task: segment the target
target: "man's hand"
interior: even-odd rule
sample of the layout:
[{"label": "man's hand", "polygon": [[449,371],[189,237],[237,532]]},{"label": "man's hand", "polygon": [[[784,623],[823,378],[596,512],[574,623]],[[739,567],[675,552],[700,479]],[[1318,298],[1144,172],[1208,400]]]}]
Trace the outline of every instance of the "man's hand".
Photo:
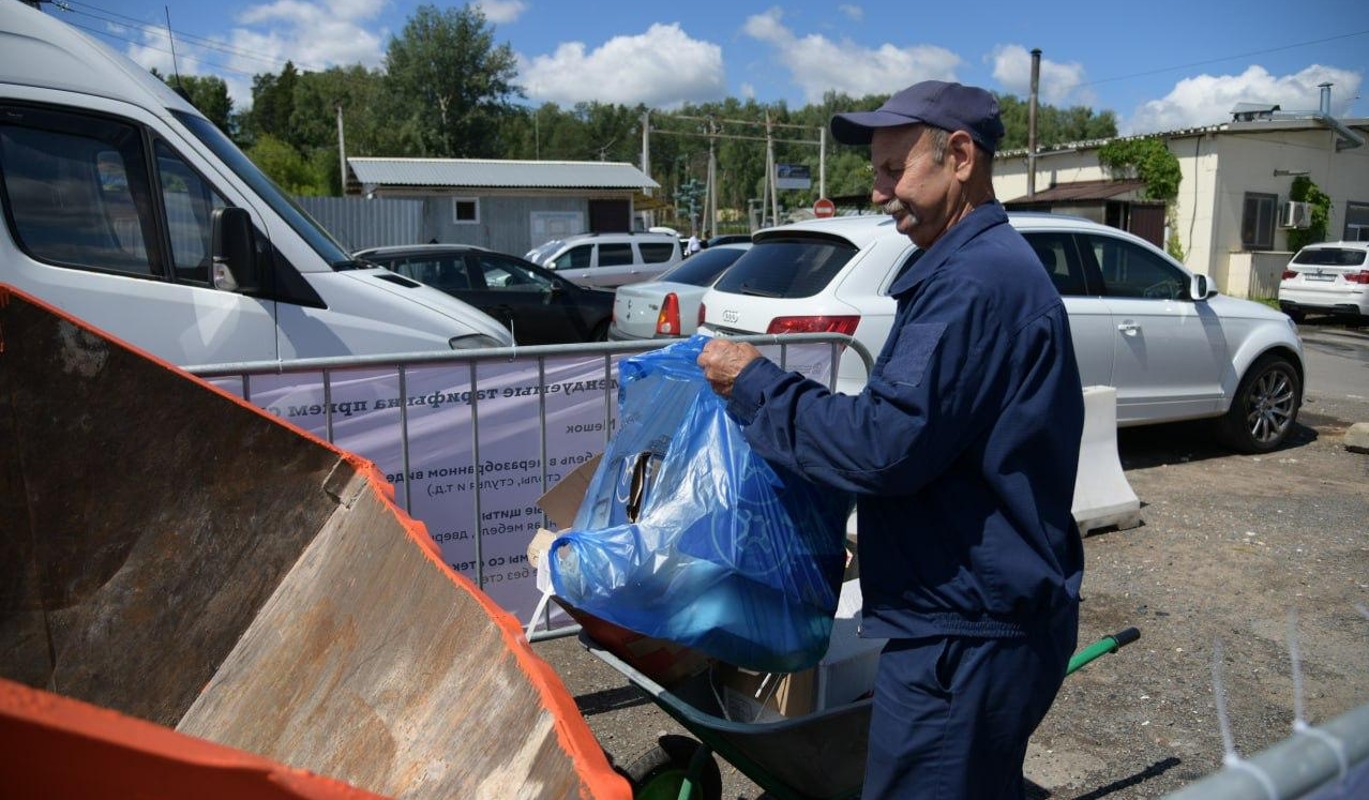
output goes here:
[{"label": "man's hand", "polygon": [[733,342],[725,339],[715,338],[706,343],[697,362],[703,369],[704,375],[716,393],[723,397],[729,397],[736,377],[749,363],[762,356],[761,352],[750,344]]}]

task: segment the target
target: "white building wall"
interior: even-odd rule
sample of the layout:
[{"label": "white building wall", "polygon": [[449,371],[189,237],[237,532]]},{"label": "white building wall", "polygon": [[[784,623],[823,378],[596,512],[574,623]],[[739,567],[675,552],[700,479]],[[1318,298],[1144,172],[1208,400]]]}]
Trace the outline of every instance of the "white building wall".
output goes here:
[{"label": "white building wall", "polygon": [[[1239,260],[1235,286],[1226,283],[1233,253],[1242,253],[1241,226],[1246,192],[1277,194],[1280,204],[1288,199],[1293,175],[1274,175],[1275,169],[1306,173],[1333,201],[1327,236],[1334,241],[1342,236],[1347,202],[1369,203],[1369,146],[1335,152],[1333,131],[1315,126],[1303,130],[1259,129],[1254,124],[1213,131],[1178,134],[1165,139],[1170,150],[1178,159],[1182,176],[1175,207],[1175,222],[1188,269],[1211,275],[1223,290],[1241,296],[1248,290],[1250,258]],[[1056,183],[1109,179],[1097,162],[1097,146],[1075,150],[1038,155],[1035,186],[1039,193]],[[994,189],[999,200],[1013,200],[1027,194],[1027,158],[1016,154],[995,160]],[[1273,253],[1281,253],[1287,250],[1287,230],[1275,229]]]},{"label": "white building wall", "polygon": [[[1036,191],[1041,192],[1055,184],[1084,181],[1103,180],[1109,177],[1099,166],[1095,148],[1055,152],[1038,155],[1036,162]],[[1009,201],[1024,197],[1027,193],[1027,159],[1025,155],[996,158],[994,165],[994,184],[996,197],[1001,201]]]},{"label": "white building wall", "polygon": [[1184,263],[1191,271],[1207,274],[1216,278],[1222,262],[1213,247],[1214,231],[1219,219],[1215,201],[1220,173],[1215,137],[1210,133],[1170,138],[1166,143],[1179,162],[1181,179],[1174,209],[1173,221],[1184,253]]}]

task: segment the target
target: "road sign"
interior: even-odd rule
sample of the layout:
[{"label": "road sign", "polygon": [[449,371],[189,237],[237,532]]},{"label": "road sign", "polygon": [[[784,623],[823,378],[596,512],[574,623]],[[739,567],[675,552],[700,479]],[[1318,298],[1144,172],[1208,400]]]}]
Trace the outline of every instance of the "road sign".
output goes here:
[{"label": "road sign", "polygon": [[816,200],[813,206],[813,210],[816,217],[822,218],[835,216],[835,205],[833,201],[827,198],[821,198]]}]

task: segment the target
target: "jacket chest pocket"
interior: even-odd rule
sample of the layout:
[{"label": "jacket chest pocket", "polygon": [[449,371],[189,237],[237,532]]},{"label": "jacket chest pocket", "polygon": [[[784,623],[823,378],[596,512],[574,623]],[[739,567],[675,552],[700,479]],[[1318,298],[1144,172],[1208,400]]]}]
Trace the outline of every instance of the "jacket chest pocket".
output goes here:
[{"label": "jacket chest pocket", "polygon": [[946,330],[945,323],[909,323],[896,329],[896,338],[891,346],[884,348],[875,364],[875,373],[893,385],[915,387],[920,385]]}]

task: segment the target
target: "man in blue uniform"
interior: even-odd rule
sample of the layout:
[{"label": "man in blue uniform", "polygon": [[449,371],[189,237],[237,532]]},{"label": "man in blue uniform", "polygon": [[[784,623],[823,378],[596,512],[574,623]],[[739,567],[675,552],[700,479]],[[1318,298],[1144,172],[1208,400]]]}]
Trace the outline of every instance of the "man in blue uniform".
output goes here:
[{"label": "man in blue uniform", "polygon": [[1022,798],[1026,743],[1054,700],[1075,645],[1084,553],[1071,510],[1084,412],[1081,386],[1064,305],[1031,248],[1010,225],[992,190],[992,157],[1003,131],[996,101],[988,91],[928,80],[896,93],[877,111],[837,114],[830,125],[837,141],[872,146],[873,198],[921,252],[892,285],[897,318],[860,396],[836,394],[765,359],[754,347],[720,339],[709,342],[698,361],[757,453],[816,482],[856,492],[864,635],[891,640],[882,653],[875,688],[864,798]]}]

